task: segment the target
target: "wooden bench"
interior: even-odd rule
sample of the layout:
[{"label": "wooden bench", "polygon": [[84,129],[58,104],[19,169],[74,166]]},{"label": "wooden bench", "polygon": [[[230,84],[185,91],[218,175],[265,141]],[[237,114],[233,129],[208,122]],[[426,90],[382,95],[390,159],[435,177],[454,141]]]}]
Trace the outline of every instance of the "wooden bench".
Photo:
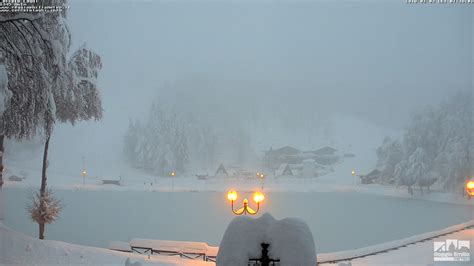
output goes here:
[{"label": "wooden bench", "polygon": [[173,256],[174,255],[178,255],[183,258],[194,259],[202,258],[203,260],[208,261],[209,260],[214,261],[217,255],[218,249],[217,247],[209,247],[207,243],[201,242],[191,242],[179,241],[163,240],[141,239],[131,239],[130,244],[131,250],[141,254],[144,254],[148,252],[151,254],[157,254]]},{"label": "wooden bench", "polygon": [[121,185],[121,181],[119,180],[110,180],[104,179],[103,181],[102,179],[102,184],[105,185],[109,184],[113,185],[117,185],[119,186]]}]

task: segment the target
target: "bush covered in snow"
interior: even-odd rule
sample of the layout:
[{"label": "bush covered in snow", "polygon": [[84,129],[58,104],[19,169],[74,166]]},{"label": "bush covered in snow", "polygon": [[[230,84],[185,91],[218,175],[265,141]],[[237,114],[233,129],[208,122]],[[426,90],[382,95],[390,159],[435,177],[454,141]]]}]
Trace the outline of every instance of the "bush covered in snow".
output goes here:
[{"label": "bush covered in snow", "polygon": [[255,219],[248,217],[237,217],[228,226],[220,245],[217,260],[217,265],[233,266],[248,265],[249,259],[261,258],[261,243],[270,243],[268,256],[272,259],[279,259],[281,265],[287,265],[312,266],[316,265],[316,255],[315,246],[311,232],[306,223],[301,220],[294,218],[287,218],[280,220],[276,220],[270,214],[266,213],[259,218]]},{"label": "bush covered in snow", "polygon": [[57,199],[54,196],[50,189],[46,189],[45,193],[43,195],[38,191],[31,195],[31,203],[27,207],[29,213],[32,220],[38,223],[49,224],[53,222],[57,219],[62,208],[61,202]]}]

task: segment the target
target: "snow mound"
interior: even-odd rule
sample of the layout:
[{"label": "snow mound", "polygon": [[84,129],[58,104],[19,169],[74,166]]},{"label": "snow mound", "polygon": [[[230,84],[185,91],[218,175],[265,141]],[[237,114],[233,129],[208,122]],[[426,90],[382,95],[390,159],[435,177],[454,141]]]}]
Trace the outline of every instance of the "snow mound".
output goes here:
[{"label": "snow mound", "polygon": [[305,222],[296,218],[287,218],[280,220],[276,220],[270,214],[266,213],[259,218],[255,219],[248,217],[237,217],[228,226],[220,245],[216,263],[219,265],[234,266],[239,265],[248,265],[249,259],[256,259],[261,257],[261,243],[266,243],[270,244],[268,254],[271,259],[279,259],[281,265],[297,265],[302,266],[309,265],[313,266],[316,265],[316,255],[315,246],[311,231]]}]

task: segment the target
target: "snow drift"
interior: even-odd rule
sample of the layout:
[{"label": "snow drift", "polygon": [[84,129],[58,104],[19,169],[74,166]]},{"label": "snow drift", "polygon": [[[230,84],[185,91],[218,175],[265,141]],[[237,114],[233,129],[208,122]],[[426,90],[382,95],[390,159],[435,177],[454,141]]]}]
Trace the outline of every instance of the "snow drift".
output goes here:
[{"label": "snow drift", "polygon": [[287,218],[280,220],[276,220],[270,214],[266,213],[259,218],[255,219],[248,217],[237,217],[228,226],[220,245],[217,260],[217,265],[235,266],[239,265],[248,265],[249,259],[261,258],[261,243],[269,243],[269,257],[273,259],[279,259],[282,265],[298,265],[302,266],[309,265],[313,266],[316,265],[316,255],[315,246],[311,231],[305,222],[296,218]]}]

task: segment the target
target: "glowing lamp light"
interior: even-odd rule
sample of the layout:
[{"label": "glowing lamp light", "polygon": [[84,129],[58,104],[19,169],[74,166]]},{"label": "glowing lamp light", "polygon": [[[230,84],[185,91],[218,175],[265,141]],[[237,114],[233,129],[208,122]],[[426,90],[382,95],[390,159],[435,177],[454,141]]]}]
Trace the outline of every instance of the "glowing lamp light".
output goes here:
[{"label": "glowing lamp light", "polygon": [[474,196],[474,180],[470,180],[466,183],[465,188],[465,189],[468,195],[473,196]]},{"label": "glowing lamp light", "polygon": [[173,170],[170,174],[170,176],[174,177],[175,175],[176,177],[176,172],[174,171]]},{"label": "glowing lamp light", "polygon": [[254,193],[253,198],[254,202],[258,205],[256,209],[254,209],[249,206],[249,202],[247,198],[243,199],[243,203],[242,201],[243,206],[235,211],[234,207],[234,203],[237,199],[237,192],[233,190],[230,190],[227,194],[227,198],[231,203],[231,208],[232,212],[236,215],[240,215],[245,214],[253,215],[257,214],[260,208],[260,204],[264,199],[265,197],[263,193],[259,192],[258,191]]},{"label": "glowing lamp light", "polygon": [[253,196],[253,198],[254,202],[258,204],[259,203],[263,201],[264,199],[265,198],[263,193],[259,192],[255,192]]},{"label": "glowing lamp light", "polygon": [[87,174],[86,170],[83,170],[82,173],[83,176],[86,176]]},{"label": "glowing lamp light", "polygon": [[232,190],[233,191],[229,191],[227,195],[227,199],[230,201],[232,201],[232,202],[237,200],[237,196],[238,198],[237,192]]},{"label": "glowing lamp light", "polygon": [[352,170],[351,174],[353,175],[351,176],[355,176],[356,174],[355,170]]}]

